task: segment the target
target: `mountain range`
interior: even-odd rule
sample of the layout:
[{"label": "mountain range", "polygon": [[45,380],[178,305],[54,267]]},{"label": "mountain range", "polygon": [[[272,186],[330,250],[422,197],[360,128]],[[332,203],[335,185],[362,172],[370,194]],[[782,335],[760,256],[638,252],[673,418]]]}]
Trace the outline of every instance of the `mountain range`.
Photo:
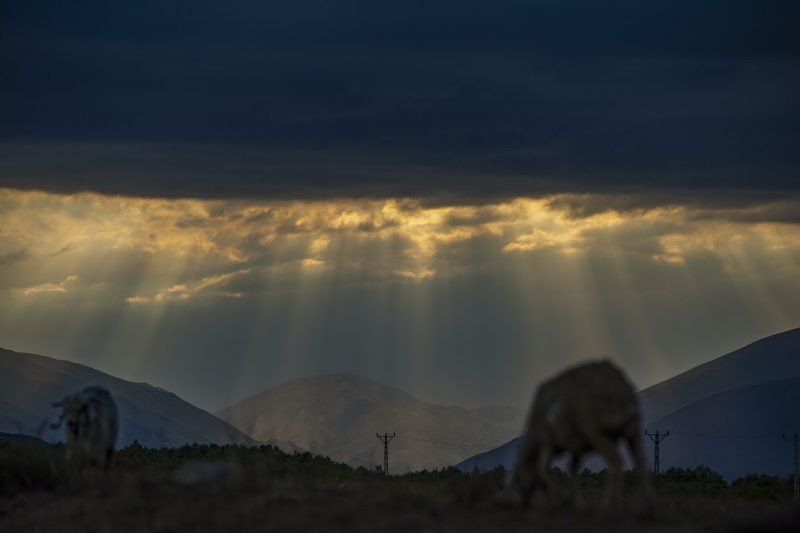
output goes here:
[{"label": "mountain range", "polygon": [[59,415],[52,403],[89,385],[101,385],[112,393],[119,409],[120,429],[117,446],[123,447],[136,441],[147,447],[173,447],[191,443],[271,444],[287,452],[309,451],[357,466],[373,467],[383,463],[383,447],[375,433],[394,432],[398,435],[391,443],[391,471],[396,473],[452,465],[479,451],[490,449],[519,433],[525,412],[515,407],[493,406],[471,409],[426,403],[400,390],[366,378],[345,374],[323,375],[291,381],[269,389],[213,415],[188,403],[172,393],[145,383],[133,383],[82,365],[49,357],[0,349],[0,434],[7,434],[4,440],[17,439],[26,434],[51,442],[63,441],[63,429],[49,428]]},{"label": "mountain range", "polygon": [[[638,392],[645,428],[651,431],[670,431],[670,436],[661,443],[661,468],[707,466],[719,472],[729,480],[753,472],[787,475],[792,467],[792,448],[781,436],[800,432],[800,361],[800,327],[765,338]],[[516,451],[522,439],[518,437],[493,450],[476,455],[458,465],[462,470],[489,469],[501,465],[511,469],[516,459]],[[644,440],[650,459],[653,453],[650,441]],[[596,459],[588,461],[591,468],[601,464]]]},{"label": "mountain range", "polygon": [[[397,433],[390,445],[390,473],[457,465],[464,470],[513,467],[526,412],[513,406],[491,406],[473,409],[427,403],[403,391],[366,378],[347,374],[332,374],[298,379],[278,385],[241,401],[213,415],[156,386],[126,381],[82,365],[48,357],[0,349],[0,434],[37,436],[49,442],[61,441],[62,430],[51,430],[48,423],[58,418],[52,403],[86,386],[101,385],[112,391],[120,412],[119,447],[137,441],[150,447],[177,446],[188,443],[272,444],[288,451],[308,450],[350,464],[372,468],[383,463],[383,446],[376,433]],[[792,468],[792,447],[780,435],[800,432],[800,328],[772,335],[638,392],[646,429],[671,432],[661,445],[661,468],[707,465],[730,479],[752,472],[786,475]],[[597,458],[587,461],[590,469],[603,466]],[[645,439],[647,454],[652,455],[652,444]]]},{"label": "mountain range", "polygon": [[413,470],[438,468],[455,464],[481,450],[491,449],[520,432],[526,412],[520,409],[506,406],[490,406],[474,409],[438,405],[422,401],[403,391],[366,378],[347,374],[332,374],[294,380],[269,389],[217,413],[219,417],[257,440],[277,436],[310,451],[327,455],[336,460],[359,466],[373,467],[383,463],[383,446],[375,434],[387,432],[398,434],[390,443],[390,472],[399,473]]}]

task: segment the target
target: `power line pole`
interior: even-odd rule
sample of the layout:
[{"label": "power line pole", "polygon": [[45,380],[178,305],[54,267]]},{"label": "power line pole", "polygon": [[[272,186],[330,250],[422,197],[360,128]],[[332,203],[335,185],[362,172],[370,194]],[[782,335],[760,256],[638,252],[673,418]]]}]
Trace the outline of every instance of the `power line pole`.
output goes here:
[{"label": "power line pole", "polygon": [[793,441],[794,449],[794,484],[793,482],[794,496],[796,498],[800,498],[800,484],[798,468],[798,433],[790,437],[785,434],[781,437],[786,440]]},{"label": "power line pole", "polygon": [[388,469],[389,463],[388,447],[389,443],[396,435],[396,433],[389,434],[387,433],[382,434],[384,435],[378,434],[375,435],[384,443],[384,473],[387,477],[389,473]]},{"label": "power line pole", "polygon": [[657,430],[653,433],[651,433],[645,430],[645,434],[653,441],[654,445],[654,472],[657,476],[660,472],[660,444],[669,434],[668,430],[662,433]]}]

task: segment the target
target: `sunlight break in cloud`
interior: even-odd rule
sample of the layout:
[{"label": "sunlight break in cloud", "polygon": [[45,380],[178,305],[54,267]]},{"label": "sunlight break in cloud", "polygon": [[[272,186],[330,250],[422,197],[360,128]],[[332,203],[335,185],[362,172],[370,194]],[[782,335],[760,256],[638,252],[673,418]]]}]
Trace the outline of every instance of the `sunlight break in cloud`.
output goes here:
[{"label": "sunlight break in cloud", "polygon": [[324,266],[325,262],[317,259],[311,258],[303,258],[300,263],[303,268],[314,268]]},{"label": "sunlight break in cloud", "polygon": [[[564,196],[521,198],[480,204],[428,206],[414,199],[312,201],[174,200],[106,196],[90,193],[67,195],[0,189],[0,251],[3,288],[15,290],[26,296],[43,293],[63,293],[75,287],[76,275],[59,282],[40,283],[71,270],[82,270],[81,284],[132,304],[177,302],[199,298],[243,298],[279,283],[289,286],[349,279],[385,285],[404,280],[427,280],[557,257],[572,257],[575,262],[603,256],[621,266],[647,263],[679,268],[694,257],[715,256],[734,277],[744,266],[738,257],[770,257],[773,265],[783,264],[800,254],[800,232],[797,225],[776,221],[773,207],[711,210],[679,205],[621,210],[601,208],[602,198],[588,211],[579,207],[593,198]],[[312,278],[300,276],[302,272],[315,273]],[[778,214],[787,211],[782,203]],[[765,221],[752,219],[763,214]]]},{"label": "sunlight break in cloud", "polygon": [[416,271],[402,270],[396,270],[395,273],[400,276],[411,279],[416,280],[422,280],[432,278],[436,273],[434,270],[426,269]]},{"label": "sunlight break in cloud", "polygon": [[63,293],[67,292],[68,287],[74,284],[78,279],[78,275],[70,275],[59,283],[45,283],[31,287],[20,289],[25,296],[35,295],[45,293]]},{"label": "sunlight break in cloud", "polygon": [[224,274],[205,277],[198,281],[188,285],[184,283],[177,284],[160,291],[152,297],[140,296],[132,296],[125,299],[128,303],[136,303],[163,302],[174,300],[187,300],[201,293],[207,293],[212,290],[219,296],[233,298],[239,298],[243,296],[243,293],[225,289],[231,280],[249,273],[251,269],[243,269],[238,271]]}]

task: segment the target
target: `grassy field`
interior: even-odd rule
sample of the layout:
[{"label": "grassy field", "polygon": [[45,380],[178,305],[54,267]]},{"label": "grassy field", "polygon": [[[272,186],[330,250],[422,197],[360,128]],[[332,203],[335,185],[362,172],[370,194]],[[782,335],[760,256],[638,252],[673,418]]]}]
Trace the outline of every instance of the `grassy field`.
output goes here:
[{"label": "grassy field", "polygon": [[597,506],[604,475],[585,472],[581,479],[588,506],[582,511],[542,502],[527,510],[519,508],[515,493],[505,487],[503,470],[469,475],[450,469],[387,478],[372,470],[354,469],[311,454],[287,455],[271,447],[256,448],[204,446],[154,450],[133,446],[120,451],[110,471],[85,470],[78,473],[65,464],[61,447],[0,443],[0,531],[118,532],[241,531],[588,531],[800,531],[800,515],[792,500],[789,480],[767,476],[754,476],[729,484],[709,469],[671,470],[658,480],[659,501],[655,516],[645,516],[635,476],[626,474],[624,498],[611,511],[600,511]]}]

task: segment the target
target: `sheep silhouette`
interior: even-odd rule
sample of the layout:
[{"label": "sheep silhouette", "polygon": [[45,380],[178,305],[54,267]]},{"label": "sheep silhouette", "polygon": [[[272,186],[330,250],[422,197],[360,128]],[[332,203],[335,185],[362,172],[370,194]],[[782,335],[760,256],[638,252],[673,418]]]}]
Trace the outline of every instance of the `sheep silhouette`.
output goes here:
[{"label": "sheep silhouette", "polygon": [[107,468],[112,458],[118,431],[118,416],[115,402],[107,390],[98,386],[88,387],[53,404],[53,407],[61,407],[62,411],[58,422],[50,427],[57,429],[64,423],[66,442],[66,456],[69,463],[79,467],[91,465]]},{"label": "sheep silhouette", "polygon": [[567,451],[570,455],[571,496],[575,506],[582,506],[577,476],[584,455],[594,451],[599,452],[606,462],[608,473],[603,500],[603,507],[610,506],[619,491],[621,469],[623,465],[618,446],[621,440],[627,444],[642,478],[642,482],[649,509],[653,508],[654,498],[644,456],[641,435],[641,418],[637,399],[633,388],[621,370],[606,360],[579,365],[567,370],[539,386],[528,418],[526,435],[520,448],[512,480],[520,491],[523,505],[528,506],[535,490],[540,486],[551,496],[565,495],[567,491],[553,480],[549,470],[552,458]]}]

